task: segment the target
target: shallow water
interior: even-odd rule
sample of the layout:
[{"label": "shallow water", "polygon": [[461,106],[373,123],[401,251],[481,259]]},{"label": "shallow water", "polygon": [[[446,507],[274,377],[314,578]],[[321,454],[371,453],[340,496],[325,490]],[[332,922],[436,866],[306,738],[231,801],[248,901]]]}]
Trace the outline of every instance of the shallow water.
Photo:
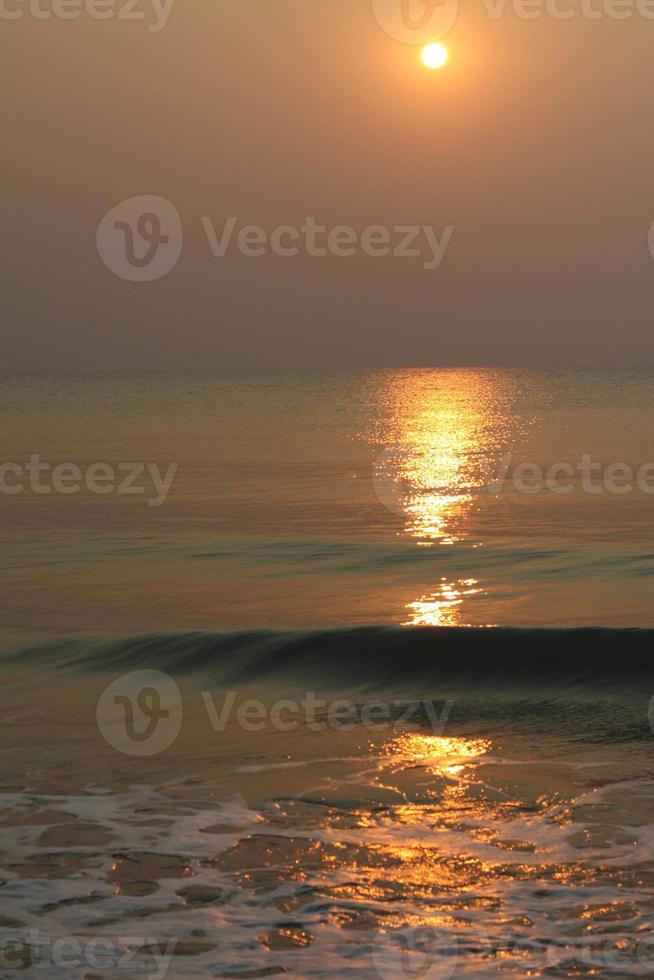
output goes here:
[{"label": "shallow water", "polygon": [[[74,976],[264,976],[268,975],[398,977],[651,976],[654,968],[651,922],[654,905],[654,788],[649,696],[654,670],[647,661],[651,633],[455,631],[444,629],[322,635],[152,638],[124,643],[36,648],[7,662],[3,740],[0,917],[5,953],[18,958],[30,975]],[[148,688],[161,694],[159,707],[168,711],[145,743],[138,743],[109,694],[119,690],[137,706],[137,692]],[[77,942],[64,966],[55,959],[56,941],[65,937]],[[545,665],[528,654],[548,646],[562,651]],[[468,643],[470,658],[459,670],[452,651]],[[92,959],[101,940],[104,969]],[[135,730],[142,731],[148,718],[137,713]],[[413,650],[413,671],[400,669]],[[576,666],[570,663],[574,643],[580,652]]]},{"label": "shallow water", "polygon": [[[285,736],[273,731],[262,737],[196,735],[196,750],[167,759],[166,772],[98,772],[98,761],[61,786],[55,751],[42,760],[32,748],[33,789],[3,793],[3,937],[35,935],[23,959],[33,963],[39,947],[53,977],[70,975],[70,969],[50,962],[53,940],[74,936],[85,952],[97,937],[110,944],[109,968],[94,975],[119,976],[126,951],[140,950],[139,969],[153,976],[158,966],[141,948],[174,949],[173,976],[262,976],[274,971],[303,976],[464,976],[535,975],[652,976],[651,924],[653,888],[651,747],[634,743],[587,745],[580,739],[528,737],[529,726],[484,723],[485,738],[395,730]],[[447,730],[472,731],[471,725]]]}]

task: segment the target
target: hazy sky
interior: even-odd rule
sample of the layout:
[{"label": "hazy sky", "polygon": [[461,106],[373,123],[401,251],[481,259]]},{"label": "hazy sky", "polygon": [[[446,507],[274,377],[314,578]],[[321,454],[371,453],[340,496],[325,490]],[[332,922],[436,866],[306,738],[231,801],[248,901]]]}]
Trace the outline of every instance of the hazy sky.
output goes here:
[{"label": "hazy sky", "polygon": [[[654,262],[648,248],[648,231],[654,219],[654,22],[626,0],[617,8],[633,16],[615,20],[609,0],[557,0],[570,19],[520,17],[509,0],[502,15],[492,17],[492,0],[466,0],[445,42],[451,58],[443,70],[430,72],[420,64],[420,48],[394,39],[382,30],[368,0],[177,0],[165,25],[150,0],[137,0],[132,12],[145,12],[145,20],[128,19],[127,0],[104,0],[104,11],[126,17],[98,20],[84,8],[77,20],[41,19],[60,0],[1,0],[0,50],[3,78],[2,250],[3,308],[0,360],[3,369],[385,366],[456,364],[654,364]],[[223,257],[213,256],[202,219],[210,218],[218,238],[230,215],[241,225],[301,227],[310,215],[322,226],[387,227],[392,248],[398,243],[394,226],[429,226],[445,249],[437,268],[425,269],[433,254],[422,236],[420,257],[363,254],[360,239],[353,255],[247,256],[232,241]],[[144,283],[119,277],[101,260],[95,238],[101,220],[119,201],[139,195],[159,195],[173,204],[184,228],[180,260],[165,277]],[[142,257],[148,243],[135,238],[135,252]],[[107,225],[126,244],[128,231]]]}]

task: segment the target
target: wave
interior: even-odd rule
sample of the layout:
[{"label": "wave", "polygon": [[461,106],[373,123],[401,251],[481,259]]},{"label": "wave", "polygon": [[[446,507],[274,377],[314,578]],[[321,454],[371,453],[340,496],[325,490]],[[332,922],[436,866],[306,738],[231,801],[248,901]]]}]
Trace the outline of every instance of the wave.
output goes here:
[{"label": "wave", "polygon": [[200,674],[218,683],[294,682],[325,687],[433,689],[456,686],[472,691],[494,686],[511,689],[528,688],[536,697],[541,689],[554,686],[647,692],[648,698],[654,691],[654,630],[594,628],[567,629],[505,628],[403,627],[371,626],[309,631],[268,631],[147,635],[115,640],[61,639],[9,652],[1,658],[6,668],[23,669],[63,668],[81,672],[108,672],[156,669],[178,676]]}]

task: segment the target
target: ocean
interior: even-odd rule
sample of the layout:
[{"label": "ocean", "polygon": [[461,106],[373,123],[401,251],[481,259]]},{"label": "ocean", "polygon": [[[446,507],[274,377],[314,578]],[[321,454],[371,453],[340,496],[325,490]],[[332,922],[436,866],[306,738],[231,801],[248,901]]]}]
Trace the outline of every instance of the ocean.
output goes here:
[{"label": "ocean", "polygon": [[652,371],[469,369],[276,374],[252,373],[15,375],[0,378],[3,613],[0,625],[2,728],[0,752],[0,975],[106,977],[397,977],[654,976],[653,582],[654,478]]}]

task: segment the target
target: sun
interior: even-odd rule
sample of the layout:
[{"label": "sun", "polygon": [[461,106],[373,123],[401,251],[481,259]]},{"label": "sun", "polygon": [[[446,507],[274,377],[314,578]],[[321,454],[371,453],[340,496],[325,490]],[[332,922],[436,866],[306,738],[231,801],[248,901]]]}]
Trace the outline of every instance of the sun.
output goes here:
[{"label": "sun", "polygon": [[437,43],[432,43],[425,46],[422,51],[421,57],[424,65],[430,69],[438,69],[443,67],[446,63],[448,59],[448,53],[447,49],[443,44]]}]

